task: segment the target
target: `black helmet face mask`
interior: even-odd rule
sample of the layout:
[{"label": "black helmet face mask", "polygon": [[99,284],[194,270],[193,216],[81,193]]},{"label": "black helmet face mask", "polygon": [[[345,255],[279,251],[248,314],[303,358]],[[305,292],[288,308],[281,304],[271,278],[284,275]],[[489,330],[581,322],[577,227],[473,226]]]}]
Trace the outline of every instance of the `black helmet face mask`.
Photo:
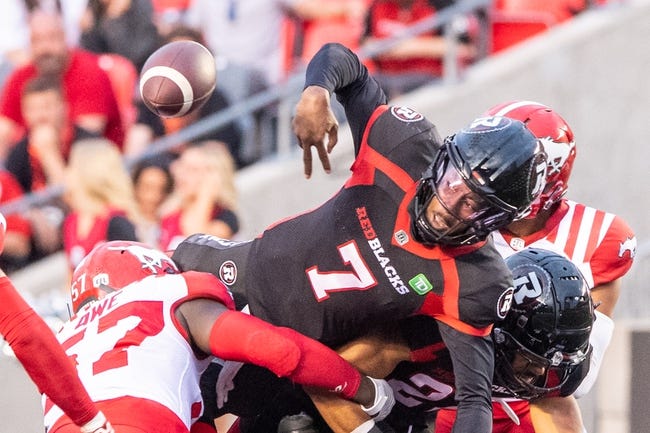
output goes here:
[{"label": "black helmet face mask", "polygon": [[447,149],[442,148],[434,162],[426,172],[420,182],[413,205],[414,218],[413,225],[415,236],[422,243],[431,245],[435,244],[458,245],[470,244],[483,240],[495,227],[504,225],[514,217],[516,210],[504,203],[495,203],[486,199],[487,194],[483,191],[477,191],[477,179],[471,179],[456,168],[451,159]]},{"label": "black helmet face mask", "polygon": [[415,239],[426,245],[445,244],[454,246],[472,244],[486,239],[490,232],[502,228],[525,213],[544,188],[547,156],[540,143],[521,121],[499,117],[478,118],[467,127],[446,138],[433,162],[425,172],[417,187],[416,195],[410,209],[412,217],[412,231]]},{"label": "black helmet face mask", "polygon": [[576,377],[571,377],[574,372],[580,373],[589,362],[592,350],[589,339],[594,320],[593,305],[587,284],[578,268],[561,254],[531,247],[506,258],[506,263],[513,274],[514,290],[511,308],[504,320],[495,325],[492,333],[496,356],[495,363],[494,384],[498,391],[523,399],[533,399],[559,391],[570,379],[575,383]]},{"label": "black helmet face mask", "polygon": [[547,356],[540,356],[522,345],[510,334],[501,328],[494,328],[493,337],[497,345],[494,384],[504,389],[505,392],[517,398],[528,400],[542,397],[561,389],[569,379],[574,370],[590,357],[591,345],[587,348],[586,352],[579,351],[571,354],[563,353],[559,348],[551,351]]}]

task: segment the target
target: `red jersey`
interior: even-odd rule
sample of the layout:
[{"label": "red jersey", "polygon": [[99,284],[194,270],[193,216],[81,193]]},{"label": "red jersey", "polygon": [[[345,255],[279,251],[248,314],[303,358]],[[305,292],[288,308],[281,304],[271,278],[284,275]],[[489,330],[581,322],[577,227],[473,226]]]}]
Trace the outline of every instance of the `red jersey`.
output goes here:
[{"label": "red jersey", "polygon": [[[104,135],[121,147],[124,139],[124,132],[116,99],[114,95],[108,75],[99,67],[97,56],[84,50],[75,49],[70,51],[70,60],[69,65],[63,76],[62,85],[69,112],[69,116],[71,123],[75,124],[78,117],[88,114],[102,114],[106,116],[107,122]],[[0,99],[0,114],[6,116],[22,127],[26,126],[21,111],[21,97],[25,84],[38,74],[33,64],[28,64],[12,72],[5,82]]]},{"label": "red jersey", "polygon": [[[213,358],[199,359],[187,340],[187,335],[175,316],[175,309],[184,301],[199,297],[213,299],[232,309],[234,305],[225,287],[212,275],[191,273],[147,277],[86,306],[67,322],[57,336],[68,356],[75,361],[78,374],[89,394],[113,424],[137,427],[149,433],[163,432],[176,433],[188,432],[191,424],[202,412],[199,376]],[[44,401],[45,423],[51,433],[71,423],[46,396]]]}]

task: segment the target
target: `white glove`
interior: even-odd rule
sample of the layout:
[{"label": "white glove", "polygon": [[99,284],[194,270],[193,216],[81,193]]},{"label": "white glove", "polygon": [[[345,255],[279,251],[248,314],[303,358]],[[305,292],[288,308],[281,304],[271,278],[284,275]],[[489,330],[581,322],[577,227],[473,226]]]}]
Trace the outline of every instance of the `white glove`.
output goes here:
[{"label": "white glove", "polygon": [[115,433],[115,431],[102,412],[100,411],[92,420],[85,424],[80,429],[81,433]]},{"label": "white glove", "polygon": [[223,408],[225,402],[227,402],[228,392],[234,389],[234,378],[243,365],[243,362],[230,361],[226,361],[222,364],[222,368],[218,376],[216,387],[217,399],[217,406],[219,409]]},{"label": "white glove", "polygon": [[375,421],[381,421],[387,417],[395,404],[395,398],[391,387],[385,380],[368,377],[373,382],[375,389],[375,397],[373,405],[370,407],[361,406],[365,413],[372,417]]}]

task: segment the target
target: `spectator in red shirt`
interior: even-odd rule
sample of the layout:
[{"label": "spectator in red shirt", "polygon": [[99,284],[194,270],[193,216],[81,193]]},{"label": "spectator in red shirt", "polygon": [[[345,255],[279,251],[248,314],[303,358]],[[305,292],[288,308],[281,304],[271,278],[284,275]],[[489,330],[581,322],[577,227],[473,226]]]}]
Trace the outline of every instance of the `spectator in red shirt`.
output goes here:
[{"label": "spectator in red shirt", "polygon": [[23,190],[28,193],[40,190],[52,184],[59,184],[62,180],[64,168],[67,162],[73,141],[86,138],[97,137],[97,135],[69,122],[67,114],[67,105],[58,80],[50,75],[34,77],[25,83],[21,100],[21,114],[24,120],[26,132],[22,139],[13,145],[7,157],[6,166],[19,183]]},{"label": "spectator in red shirt", "polygon": [[5,82],[0,99],[0,158],[4,161],[11,142],[21,135],[26,125],[21,110],[21,97],[25,83],[36,75],[53,75],[59,79],[69,108],[69,117],[72,123],[90,131],[101,133],[121,147],[124,135],[117,103],[107,74],[99,67],[97,55],[67,46],[62,19],[58,14],[37,10],[30,17],[30,41],[32,56],[32,62],[13,71]]}]

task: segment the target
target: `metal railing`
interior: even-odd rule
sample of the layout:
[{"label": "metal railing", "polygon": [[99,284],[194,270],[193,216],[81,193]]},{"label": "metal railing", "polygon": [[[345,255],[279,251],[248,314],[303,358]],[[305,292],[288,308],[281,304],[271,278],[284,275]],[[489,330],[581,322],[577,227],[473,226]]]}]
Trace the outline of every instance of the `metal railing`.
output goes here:
[{"label": "metal railing", "polygon": [[[226,109],[208,116],[175,133],[169,134],[153,141],[141,155],[125,159],[125,164],[130,167],[146,158],[171,149],[181,143],[189,141],[273,104],[277,104],[278,110],[277,148],[271,153],[261,156],[266,157],[291,153],[292,134],[290,127],[290,121],[293,104],[298,98],[304,82],[304,69],[294,73],[282,83],[234,103]],[[459,75],[455,47],[456,33],[453,25],[457,18],[473,13],[483,17],[487,15],[485,10],[491,4],[491,0],[461,0],[460,2],[440,10],[430,18],[422,20],[391,38],[373,43],[358,50],[359,57],[363,60],[371,58],[388,50],[401,41],[437,28],[443,28],[451,48],[445,58],[443,83],[457,82]],[[62,186],[51,186],[41,191],[29,194],[0,206],[0,211],[5,215],[24,212],[31,207],[44,204],[58,198],[62,192]],[[482,20],[479,42],[480,57],[486,54],[488,41],[487,20]]]}]

